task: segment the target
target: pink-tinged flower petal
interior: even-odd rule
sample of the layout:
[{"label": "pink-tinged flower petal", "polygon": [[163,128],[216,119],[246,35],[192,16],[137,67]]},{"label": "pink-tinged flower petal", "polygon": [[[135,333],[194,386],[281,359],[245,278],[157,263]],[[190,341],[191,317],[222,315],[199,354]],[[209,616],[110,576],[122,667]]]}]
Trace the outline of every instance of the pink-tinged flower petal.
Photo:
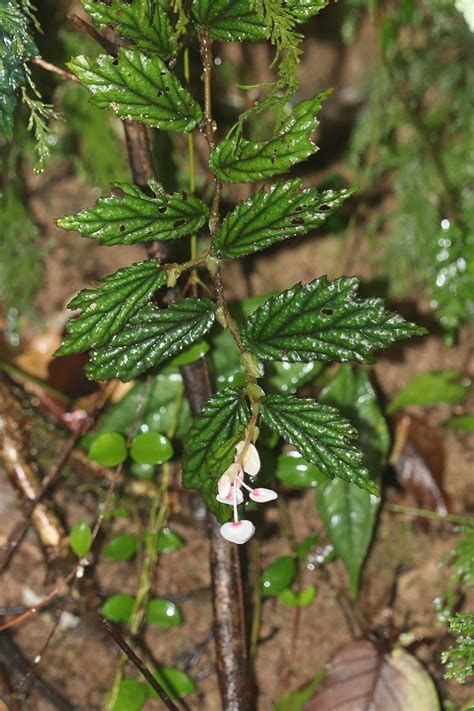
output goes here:
[{"label": "pink-tinged flower petal", "polygon": [[240,521],[227,523],[220,527],[220,534],[228,541],[238,544],[242,544],[247,542],[251,538],[255,531],[255,528],[251,521],[247,520],[242,520]]},{"label": "pink-tinged flower petal", "polygon": [[230,477],[225,472],[220,478],[217,485],[219,494],[220,497],[226,498],[231,491],[232,487],[232,483]]},{"label": "pink-tinged flower petal", "polygon": [[265,503],[273,500],[277,498],[278,494],[274,491],[270,489],[266,488],[259,487],[259,488],[253,490],[249,495],[250,499],[258,503]]},{"label": "pink-tinged flower petal", "polygon": [[[224,504],[234,505],[234,496],[233,485],[226,497],[220,495],[220,494],[216,496],[217,501]],[[237,488],[236,495],[236,499],[235,504],[240,505],[243,501],[244,497],[240,488]]]},{"label": "pink-tinged flower petal", "polygon": [[[244,471],[251,476],[255,476],[259,472],[261,467],[259,455],[255,445],[249,443],[243,457],[242,464]],[[245,443],[246,442],[242,441],[236,445],[237,459],[244,448]]]}]

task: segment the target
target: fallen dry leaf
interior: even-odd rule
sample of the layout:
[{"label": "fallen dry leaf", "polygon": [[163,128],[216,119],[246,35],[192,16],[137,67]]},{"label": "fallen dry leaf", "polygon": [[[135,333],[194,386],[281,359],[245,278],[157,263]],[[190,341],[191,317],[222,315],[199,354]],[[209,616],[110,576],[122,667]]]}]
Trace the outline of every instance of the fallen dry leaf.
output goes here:
[{"label": "fallen dry leaf", "polygon": [[380,652],[375,644],[367,640],[359,640],[345,645],[337,651],[328,665],[325,676],[318,689],[317,695],[304,707],[306,711],[439,711],[440,707],[438,697],[432,680],[428,673],[415,657],[402,649],[396,649],[389,653]]}]

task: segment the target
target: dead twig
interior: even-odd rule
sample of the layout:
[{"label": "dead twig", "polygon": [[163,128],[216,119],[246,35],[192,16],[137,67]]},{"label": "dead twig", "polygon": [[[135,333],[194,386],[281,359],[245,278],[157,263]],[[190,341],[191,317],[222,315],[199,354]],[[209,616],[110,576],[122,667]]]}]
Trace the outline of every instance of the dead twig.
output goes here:
[{"label": "dead twig", "polygon": [[29,502],[22,516],[9,535],[7,540],[0,549],[0,573],[4,571],[24,536],[29,525],[30,519],[49,488],[54,481],[76,446],[81,436],[91,428],[103,404],[105,389],[109,383],[105,383],[94,398],[87,412],[87,416],[84,421],[84,426],[74,433],[67,445],[64,447],[60,455],[47,474],[43,479],[36,493],[36,497]]},{"label": "dead twig", "polygon": [[179,711],[179,709],[168,696],[166,692],[141,659],[139,658],[120,633],[117,628],[104,618],[100,618],[102,623],[112,638],[122,650],[127,657],[134,665],[156,692],[159,696],[167,708],[171,711]]},{"label": "dead twig", "polygon": [[30,59],[31,63],[41,67],[46,70],[50,72],[55,73],[64,78],[75,81],[79,81],[78,77],[74,74],[67,70],[57,66],[43,59],[39,55]]}]

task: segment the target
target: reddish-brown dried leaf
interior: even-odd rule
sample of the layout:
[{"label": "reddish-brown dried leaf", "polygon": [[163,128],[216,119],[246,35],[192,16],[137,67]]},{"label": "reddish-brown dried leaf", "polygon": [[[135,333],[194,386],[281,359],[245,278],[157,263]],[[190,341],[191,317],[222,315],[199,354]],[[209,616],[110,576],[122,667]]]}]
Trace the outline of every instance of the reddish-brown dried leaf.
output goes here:
[{"label": "reddish-brown dried leaf", "polygon": [[402,649],[397,649],[390,653],[381,653],[375,645],[367,640],[359,640],[345,645],[338,650],[327,667],[326,675],[319,687],[317,695],[304,707],[305,711],[439,711],[440,707],[436,691],[430,676],[414,656]]},{"label": "reddish-brown dried leaf", "polygon": [[430,426],[424,420],[405,414],[397,419],[394,452],[391,458],[391,462],[396,470],[398,481],[406,491],[410,493],[419,507],[432,510],[444,516],[449,510],[449,499],[443,488],[445,457],[443,444],[438,429]]}]

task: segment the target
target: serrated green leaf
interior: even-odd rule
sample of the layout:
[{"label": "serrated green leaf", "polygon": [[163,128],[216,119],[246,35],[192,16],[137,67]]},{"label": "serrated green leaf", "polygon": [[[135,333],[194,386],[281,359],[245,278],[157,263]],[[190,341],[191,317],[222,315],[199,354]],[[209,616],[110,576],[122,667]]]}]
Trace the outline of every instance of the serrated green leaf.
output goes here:
[{"label": "serrated green leaf", "polygon": [[172,445],[169,439],[164,435],[153,432],[145,432],[137,435],[133,438],[130,449],[130,454],[133,460],[140,464],[159,465],[171,459],[174,453]]},{"label": "serrated green leaf", "polygon": [[[331,481],[321,481],[316,490],[316,501],[318,510],[337,555],[342,559],[349,576],[351,593],[354,598],[357,594],[361,572],[373,534],[380,501],[366,491],[339,479]],[[358,446],[363,454],[362,463],[366,466],[373,481],[379,484],[381,476],[390,447],[390,438],[386,421],[379,407],[376,394],[365,370],[344,365],[340,367],[334,379],[321,393],[320,401],[338,407],[358,430]]]},{"label": "serrated green leaf", "polygon": [[167,280],[166,272],[159,268],[159,260],[150,260],[136,263],[100,280],[98,288],[82,290],[68,305],[69,310],[82,309],[81,315],[67,322],[67,333],[60,347],[55,353],[56,356],[85,351],[92,347],[104,344],[134,315]]},{"label": "serrated green leaf", "polygon": [[91,379],[103,380],[115,377],[127,382],[152,367],[158,365],[202,337],[211,327],[215,317],[215,303],[207,299],[185,299],[172,303],[164,310],[150,304],[130,320],[122,330],[111,339],[107,345],[98,350],[92,350],[91,361],[84,369]]},{"label": "serrated green leaf", "polygon": [[252,196],[237,205],[235,209],[226,216],[213,239],[213,249],[221,258],[238,258],[264,249],[278,242],[291,237],[304,235],[320,226],[328,216],[352,194],[353,190],[334,191],[330,190],[320,193],[314,188],[301,189],[302,179],[295,179],[290,181],[278,183],[269,188],[263,187]]},{"label": "serrated green leaf", "polygon": [[[120,680],[118,695],[114,704],[110,707],[110,704],[106,704],[110,711],[140,711],[146,701],[147,691],[146,687],[137,680],[132,678],[124,678]],[[112,690],[107,695],[107,699],[111,698]]]},{"label": "serrated green leaf", "polygon": [[460,372],[453,370],[445,370],[437,372],[426,372],[413,376],[405,386],[391,402],[387,408],[387,412],[392,413],[398,410],[411,405],[415,405],[427,407],[442,402],[454,404],[460,402],[467,396],[469,388],[465,385],[457,381],[463,376]]},{"label": "serrated green leaf", "polygon": [[125,438],[120,434],[115,432],[105,432],[95,437],[90,447],[88,454],[89,459],[98,463],[103,466],[112,467],[116,466],[124,462],[128,455]]},{"label": "serrated green leaf", "polygon": [[125,183],[116,183],[112,185],[111,195],[99,198],[94,207],[87,208],[76,214],[67,215],[57,220],[58,226],[66,230],[80,232],[83,236],[98,240],[102,244],[109,245],[176,239],[193,233],[201,227],[208,217],[209,209],[206,204],[194,196],[183,193],[165,194],[156,181],[150,181],[150,186],[155,193],[154,197],[147,195],[136,185]]},{"label": "serrated green leaf", "polygon": [[162,629],[168,629],[180,625],[182,621],[182,615],[178,607],[170,600],[163,598],[153,598],[149,603],[146,614],[146,618],[147,622],[156,626]]},{"label": "serrated green leaf", "polygon": [[123,0],[113,0],[109,3],[101,2],[94,0],[81,0],[84,7],[91,17],[95,25],[102,29],[109,26],[113,27],[119,36],[132,40],[137,48],[149,54],[156,54],[164,60],[168,60],[176,51],[177,45],[173,37],[174,30],[165,11],[157,0],[132,0],[132,2],[123,2]]},{"label": "serrated green leaf", "polygon": [[68,66],[80,79],[92,94],[92,101],[101,108],[112,108],[120,118],[134,120],[156,128],[175,131],[191,131],[202,119],[202,109],[158,56],[149,57],[133,49],[120,49],[117,58],[107,55],[100,55],[95,61],[82,55],[69,62]]},{"label": "serrated green leaf", "polygon": [[361,299],[355,298],[359,279],[344,277],[329,282],[325,276],[304,285],[299,284],[271,298],[256,310],[248,320],[242,332],[243,343],[257,358],[292,362],[329,361],[355,361],[361,363],[373,363],[372,351],[389,345],[395,340],[425,333],[424,329],[404,320],[400,315],[385,310],[383,301],[377,298]]},{"label": "serrated green leaf", "polygon": [[[163,688],[171,699],[183,698],[194,691],[197,686],[191,677],[180,669],[173,667],[161,667],[153,675]],[[148,684],[148,693],[151,698],[157,699],[159,694]]]},{"label": "serrated green leaf", "polygon": [[335,408],[320,404],[311,399],[302,399],[290,396],[268,395],[261,399],[261,416],[269,427],[279,433],[282,438],[295,447],[305,460],[318,467],[320,471],[331,479],[338,477],[354,483],[378,497],[378,489],[370,479],[366,470],[361,464],[362,453],[350,442],[358,436],[356,431],[344,417]]},{"label": "serrated green leaf", "polygon": [[137,539],[135,534],[125,533],[117,536],[110,540],[105,549],[105,555],[113,560],[122,562],[130,560],[135,554],[137,550]]},{"label": "serrated green leaf", "polygon": [[17,100],[16,91],[25,84],[25,75],[24,64],[31,57],[38,54],[37,46],[28,31],[28,19],[20,9],[17,3],[10,0],[3,0],[0,10],[0,132],[6,135],[10,139],[13,134],[13,115]]},{"label": "serrated green leaf", "polygon": [[306,20],[320,12],[328,4],[329,0],[288,0],[285,4],[286,8],[291,12],[297,22],[300,23],[306,22]]},{"label": "serrated green leaf", "polygon": [[[203,496],[208,508],[216,514],[221,521],[227,520],[230,507],[216,501],[218,479],[224,470],[226,457],[230,457],[230,463],[235,453],[235,446],[241,436],[241,432],[250,418],[249,409],[240,389],[225,388],[211,397],[195,420],[186,438],[183,459],[183,483],[185,487],[199,490]],[[212,461],[212,472],[206,467],[207,461]]]},{"label": "serrated green leaf", "polygon": [[317,151],[317,147],[310,138],[318,123],[316,116],[327,93],[323,93],[296,105],[289,117],[283,122],[276,133],[267,141],[258,143],[244,139],[240,133],[235,130],[219,143],[210,158],[209,167],[223,182],[238,183],[256,181],[286,172],[295,164],[304,160]]},{"label": "serrated green leaf", "polygon": [[131,595],[121,593],[110,596],[104,603],[100,610],[103,616],[107,619],[114,622],[128,622],[132,613],[135,602],[135,598]]},{"label": "serrated green leaf", "polygon": [[80,558],[86,555],[90,550],[93,540],[91,528],[85,521],[80,521],[71,530],[69,542],[72,550]]},{"label": "serrated green leaf", "polygon": [[269,30],[265,25],[263,20],[253,7],[251,0],[193,0],[192,11],[198,29],[208,29],[212,39],[225,42],[234,41],[252,40],[254,41],[264,39],[269,36]]},{"label": "serrated green leaf", "polygon": [[278,595],[289,587],[293,581],[296,573],[296,568],[294,560],[291,556],[281,556],[274,561],[262,574],[261,591],[263,597],[269,597]]}]

